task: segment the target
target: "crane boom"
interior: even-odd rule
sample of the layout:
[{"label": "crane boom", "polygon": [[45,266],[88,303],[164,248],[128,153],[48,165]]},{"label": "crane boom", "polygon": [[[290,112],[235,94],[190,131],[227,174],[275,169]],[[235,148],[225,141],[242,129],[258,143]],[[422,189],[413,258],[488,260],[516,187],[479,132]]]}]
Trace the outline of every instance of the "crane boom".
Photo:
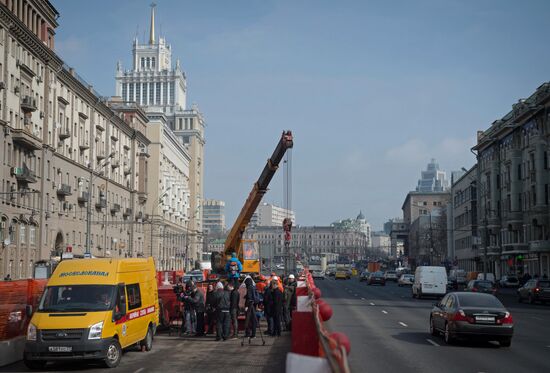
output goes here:
[{"label": "crane boom", "polygon": [[218,265],[213,265],[213,270],[215,266],[218,273],[220,273],[226,258],[233,252],[238,252],[242,241],[242,237],[247,226],[252,216],[262,199],[263,195],[267,192],[269,184],[278,168],[279,164],[287,150],[293,147],[293,137],[291,131],[284,131],[279,142],[272,155],[268,160],[260,176],[254,185],[251,191],[229,233],[225,242],[224,257]]}]

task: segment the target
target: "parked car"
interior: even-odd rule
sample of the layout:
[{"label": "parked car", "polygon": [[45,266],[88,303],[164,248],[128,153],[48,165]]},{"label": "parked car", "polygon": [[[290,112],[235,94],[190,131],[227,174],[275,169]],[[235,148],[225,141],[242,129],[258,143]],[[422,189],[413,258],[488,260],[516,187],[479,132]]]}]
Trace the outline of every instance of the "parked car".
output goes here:
[{"label": "parked car", "polygon": [[517,290],[518,297],[518,301],[521,302],[525,299],[532,304],[536,302],[547,303],[545,302],[550,302],[550,280],[546,279],[531,279],[522,287]]},{"label": "parked car", "polygon": [[475,292],[492,294],[496,294],[497,289],[496,288],[493,282],[492,282],[488,280],[471,280],[468,284],[464,291],[469,292]]},{"label": "parked car", "polygon": [[396,281],[397,283],[398,277],[396,271],[390,270],[389,270],[385,272],[384,276],[386,281]]},{"label": "parked car", "polygon": [[321,270],[312,270],[312,278],[315,279],[319,279],[324,280],[325,278],[325,273]]},{"label": "parked car", "polygon": [[369,275],[369,272],[367,270],[363,270],[365,271],[362,271],[359,277],[359,281],[362,282],[367,280]]},{"label": "parked car", "polygon": [[445,267],[439,266],[420,266],[416,268],[414,282],[411,288],[413,298],[418,297],[419,299],[423,296],[444,296],[447,292],[447,276]]},{"label": "parked car", "polygon": [[205,281],[204,274],[201,270],[193,270],[183,275],[182,279],[183,283],[186,283],[191,280],[191,281],[196,282],[201,282]]},{"label": "parked car", "polygon": [[445,343],[452,344],[456,339],[469,338],[474,338],[490,341],[494,340],[499,342],[502,347],[510,347],[514,328],[513,318],[511,314],[494,295],[489,294],[465,292],[455,292],[447,294],[440,302],[435,304],[430,314],[430,331],[433,336],[443,333]]},{"label": "parked car", "polygon": [[482,273],[478,273],[477,278],[477,280],[486,280],[490,281],[494,283],[496,282],[495,279],[495,275],[492,273],[485,273],[487,274]]},{"label": "parked car", "polygon": [[375,272],[373,272],[369,274],[367,281],[367,285],[371,285],[378,284],[384,286],[386,281],[383,273],[379,271]]},{"label": "parked car", "polygon": [[519,280],[517,276],[511,275],[503,275],[499,282],[500,287],[507,288],[515,287],[519,287]]},{"label": "parked car", "polygon": [[330,268],[326,270],[325,275],[330,277],[334,277],[335,275],[335,269],[331,268]]},{"label": "parked car", "polygon": [[401,275],[398,281],[398,286],[402,287],[403,286],[412,286],[414,282],[414,275],[410,274],[405,274]]}]

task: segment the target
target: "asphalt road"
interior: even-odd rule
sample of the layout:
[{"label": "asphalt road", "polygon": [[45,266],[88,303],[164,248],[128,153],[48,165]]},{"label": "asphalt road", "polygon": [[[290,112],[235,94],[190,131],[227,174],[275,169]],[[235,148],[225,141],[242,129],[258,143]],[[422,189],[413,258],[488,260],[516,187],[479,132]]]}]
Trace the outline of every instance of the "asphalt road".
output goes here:
[{"label": "asphalt road", "polygon": [[433,337],[429,332],[429,314],[435,299],[412,299],[410,287],[398,287],[396,283],[391,282],[384,286],[369,286],[355,278],[350,280],[317,280],[316,285],[322,290],[322,298],[332,306],[334,313],[328,325],[331,331],[340,331],[347,334],[351,342],[350,364],[353,372],[432,372],[487,373],[550,372],[550,305],[534,305],[518,303],[513,290],[505,290],[499,297],[512,314],[515,324],[515,329],[511,348],[499,347],[497,342],[460,342],[455,345],[446,345],[442,337]]},{"label": "asphalt road", "polygon": [[[120,365],[113,369],[106,369],[97,364],[75,362],[51,363],[46,366],[44,372],[57,372],[84,371],[88,373],[103,372],[123,373],[176,372],[195,372],[200,373],[221,371],[251,373],[279,373],[285,371],[286,353],[291,349],[290,332],[284,332],[282,337],[265,337],[266,344],[262,345],[259,335],[249,345],[246,340],[244,346],[241,346],[241,339],[216,342],[213,336],[208,336],[199,338],[171,336],[165,333],[156,334],[151,352],[142,352],[136,348],[130,348],[124,352]],[[0,368],[0,372],[30,372],[21,361],[14,364]],[[264,331],[266,326],[264,321],[262,327]]]}]

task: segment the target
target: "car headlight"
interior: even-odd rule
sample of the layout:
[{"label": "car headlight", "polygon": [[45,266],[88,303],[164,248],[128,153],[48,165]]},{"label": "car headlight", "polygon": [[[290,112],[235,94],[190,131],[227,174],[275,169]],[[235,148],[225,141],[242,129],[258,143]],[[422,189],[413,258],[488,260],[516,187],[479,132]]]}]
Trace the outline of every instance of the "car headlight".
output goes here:
[{"label": "car headlight", "polygon": [[103,321],[100,322],[95,324],[90,327],[90,329],[88,339],[100,339],[101,337],[103,326]]},{"label": "car headlight", "polygon": [[31,323],[29,323],[27,330],[27,340],[30,341],[36,341],[37,335],[37,330],[35,325]]}]

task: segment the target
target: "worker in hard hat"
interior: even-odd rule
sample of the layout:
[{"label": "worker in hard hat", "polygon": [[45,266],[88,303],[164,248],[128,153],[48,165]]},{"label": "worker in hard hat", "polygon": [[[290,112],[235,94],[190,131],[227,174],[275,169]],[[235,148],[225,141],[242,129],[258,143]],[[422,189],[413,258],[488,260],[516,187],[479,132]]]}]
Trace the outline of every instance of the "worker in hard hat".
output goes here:
[{"label": "worker in hard hat", "polygon": [[284,290],[283,295],[283,326],[285,330],[290,331],[291,329],[291,324],[292,312],[296,306],[296,291],[297,283],[293,274],[290,274],[285,282]]},{"label": "worker in hard hat", "polygon": [[238,281],[243,268],[242,264],[234,251],[231,255],[231,257],[227,262],[225,266],[225,271],[230,282],[233,282],[236,288],[238,285]]}]

